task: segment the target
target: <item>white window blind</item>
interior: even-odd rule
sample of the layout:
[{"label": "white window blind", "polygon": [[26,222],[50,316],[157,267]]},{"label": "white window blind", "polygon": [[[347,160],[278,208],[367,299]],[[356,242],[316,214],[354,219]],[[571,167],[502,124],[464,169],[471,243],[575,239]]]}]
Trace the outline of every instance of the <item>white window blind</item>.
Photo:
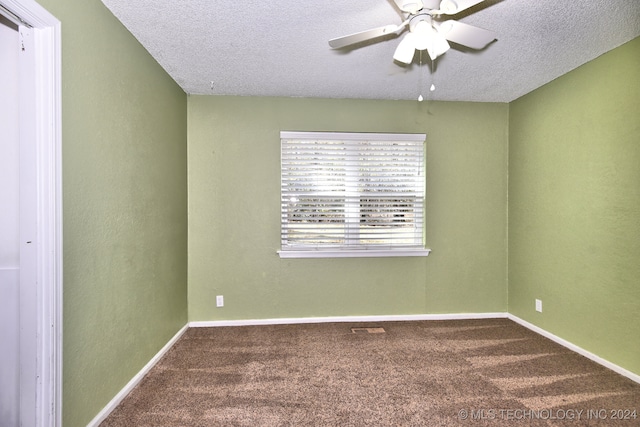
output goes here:
[{"label": "white window blind", "polygon": [[281,256],[288,251],[327,251],[424,250],[423,234],[425,185],[425,170],[424,134],[382,134],[303,132],[281,132]]}]

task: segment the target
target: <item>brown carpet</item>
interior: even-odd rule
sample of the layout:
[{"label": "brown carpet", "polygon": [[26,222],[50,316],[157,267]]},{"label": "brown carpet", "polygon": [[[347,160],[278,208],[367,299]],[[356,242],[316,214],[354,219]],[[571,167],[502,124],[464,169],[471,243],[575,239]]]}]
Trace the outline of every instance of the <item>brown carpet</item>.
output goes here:
[{"label": "brown carpet", "polygon": [[[485,320],[387,322],[374,324],[341,323],[209,328],[191,328],[100,426],[105,427],[128,426],[432,426],[497,425],[640,426],[640,385],[506,319]],[[352,327],[383,327],[386,332],[380,333],[352,332]]]}]

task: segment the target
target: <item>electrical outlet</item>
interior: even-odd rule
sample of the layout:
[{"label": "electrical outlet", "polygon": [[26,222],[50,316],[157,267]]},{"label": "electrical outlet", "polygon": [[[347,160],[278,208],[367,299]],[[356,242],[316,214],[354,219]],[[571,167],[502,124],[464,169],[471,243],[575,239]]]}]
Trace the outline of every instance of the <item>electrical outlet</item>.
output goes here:
[{"label": "electrical outlet", "polygon": [[224,297],[222,295],[218,295],[217,297],[216,295],[216,306],[219,307],[223,307],[224,305]]},{"label": "electrical outlet", "polygon": [[537,312],[542,312],[542,301],[538,299],[536,299],[535,302],[535,308]]}]

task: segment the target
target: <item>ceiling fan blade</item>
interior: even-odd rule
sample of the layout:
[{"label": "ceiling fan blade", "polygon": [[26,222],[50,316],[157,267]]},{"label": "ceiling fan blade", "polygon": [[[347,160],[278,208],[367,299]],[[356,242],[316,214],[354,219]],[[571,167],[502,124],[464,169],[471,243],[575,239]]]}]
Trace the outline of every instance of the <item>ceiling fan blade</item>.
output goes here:
[{"label": "ceiling fan blade", "polygon": [[401,11],[409,13],[414,14],[423,8],[423,0],[393,0],[397,6]]},{"label": "ceiling fan blade", "polygon": [[439,10],[432,11],[432,14],[438,14],[453,15],[458,13],[484,1],[485,0],[442,0],[439,7]]},{"label": "ceiling fan blade", "polygon": [[400,26],[394,25],[387,25],[387,26],[376,28],[329,40],[330,47],[337,49],[376,38],[395,33],[405,25]]},{"label": "ceiling fan blade", "polygon": [[448,20],[440,24],[437,31],[448,40],[455,43],[475,49],[482,49],[497,38],[495,33],[491,31],[452,20]]}]

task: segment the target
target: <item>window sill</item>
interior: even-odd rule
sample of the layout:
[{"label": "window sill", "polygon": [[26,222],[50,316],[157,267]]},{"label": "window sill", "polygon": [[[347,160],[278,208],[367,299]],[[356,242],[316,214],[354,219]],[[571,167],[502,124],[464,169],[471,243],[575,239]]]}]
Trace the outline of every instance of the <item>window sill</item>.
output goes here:
[{"label": "window sill", "polygon": [[427,257],[432,249],[407,249],[405,250],[321,250],[282,250],[276,251],[281,258],[351,258],[374,257]]}]

